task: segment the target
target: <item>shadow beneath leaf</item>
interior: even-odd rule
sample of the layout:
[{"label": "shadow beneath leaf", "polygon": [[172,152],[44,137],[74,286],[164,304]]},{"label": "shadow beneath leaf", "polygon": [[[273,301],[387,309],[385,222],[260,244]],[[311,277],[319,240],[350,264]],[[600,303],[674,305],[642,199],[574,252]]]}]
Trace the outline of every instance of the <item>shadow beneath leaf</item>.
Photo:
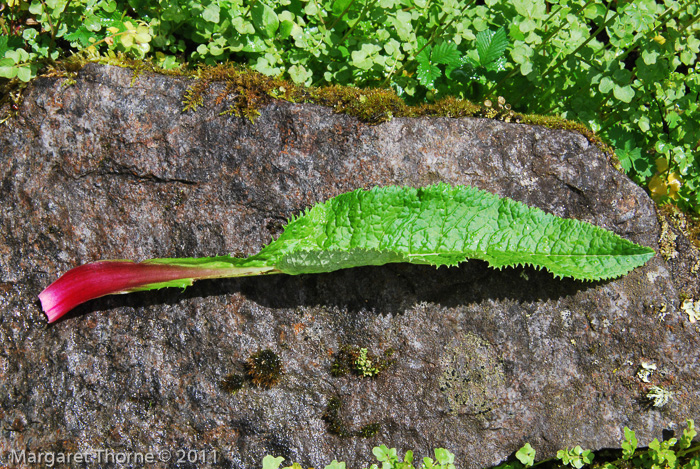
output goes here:
[{"label": "shadow beneath leaf", "polygon": [[426,302],[451,307],[481,303],[488,300],[512,300],[520,302],[533,302],[559,299],[596,286],[603,282],[584,282],[571,279],[555,279],[549,272],[528,267],[507,268],[499,271],[488,267],[484,261],[471,260],[456,267],[435,268],[423,265],[395,264],[347,269],[329,273],[293,276],[275,275],[235,279],[201,280],[185,290],[170,288],[160,290],[102,297],[83,304],[67,314],[64,318],[76,317],[92,312],[127,306],[135,308],[163,304],[174,305],[191,298],[200,298],[240,293],[248,299],[266,308],[296,308],[302,306],[333,306],[349,312],[369,311],[378,314],[400,314],[417,303]]}]

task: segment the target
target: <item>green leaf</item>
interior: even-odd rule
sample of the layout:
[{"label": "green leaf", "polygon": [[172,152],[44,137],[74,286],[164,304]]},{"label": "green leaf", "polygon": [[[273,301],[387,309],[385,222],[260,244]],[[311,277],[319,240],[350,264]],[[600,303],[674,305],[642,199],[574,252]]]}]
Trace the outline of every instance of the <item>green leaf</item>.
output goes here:
[{"label": "green leaf", "polygon": [[435,88],[435,80],[440,77],[442,73],[438,66],[433,64],[429,62],[419,62],[417,70],[417,76],[420,83],[424,86],[430,88]]},{"label": "green leaf", "polygon": [[634,97],[635,93],[634,89],[629,85],[620,87],[622,86],[615,85],[613,89],[613,95],[619,100],[625,103],[630,103]]},{"label": "green leaf", "polygon": [[24,82],[28,82],[31,80],[32,76],[32,71],[30,67],[28,66],[22,66],[24,67],[19,67],[17,71],[17,78]]},{"label": "green leaf", "polygon": [[385,445],[381,445],[381,446],[373,448],[372,452],[379,462],[389,462],[398,460],[397,454],[397,450],[394,448],[389,449]]},{"label": "green leaf", "polygon": [[212,3],[206,7],[202,13],[202,18],[206,21],[219,24],[220,19],[220,7],[216,3]]},{"label": "green leaf", "polygon": [[686,420],[687,426],[686,430],[684,428],[683,434],[680,440],[680,444],[679,445],[681,449],[686,449],[690,447],[693,440],[698,434],[694,426],[694,422],[691,418]]},{"label": "green leaf", "polygon": [[535,455],[536,453],[534,449],[530,444],[531,443],[526,443],[521,449],[516,452],[515,456],[525,467],[529,467],[533,465],[535,461]]},{"label": "green leaf", "polygon": [[656,61],[659,55],[660,54],[656,51],[652,50],[643,50],[641,54],[644,62],[645,64],[650,65],[656,64]]},{"label": "green leaf", "polygon": [[[121,279],[108,294],[148,290],[174,286],[185,288],[197,279],[236,277],[282,273],[292,275],[329,272],[341,269],[401,262],[437,266],[454,266],[470,258],[481,259],[494,268],[528,265],[547,269],[556,277],[571,277],[583,280],[598,280],[618,277],[647,262],[655,253],[653,249],[635,244],[597,226],[573,219],[562,219],[536,208],[471,187],[440,184],[419,188],[388,186],[345,193],[317,205],[290,220],[280,237],[249,258],[223,256],[204,258],[175,258],[153,259],[136,264],[123,261],[116,263],[98,262],[102,282],[113,283],[112,275],[134,279],[125,290]],[[42,305],[52,321],[67,312],[60,291],[80,291],[80,283],[97,281],[92,276],[96,270],[89,266],[79,266],[79,274],[71,271],[43,291]],[[396,449],[375,448],[376,457],[396,457]],[[146,270],[153,273],[138,282],[133,275]],[[88,296],[74,305],[93,298]],[[173,269],[159,269],[170,265]]]},{"label": "green leaf", "polygon": [[262,469],[278,469],[281,464],[285,458],[283,457],[274,457],[270,455],[266,455],[263,459],[262,464]]},{"label": "green leaf", "polygon": [[29,11],[31,14],[39,16],[43,13],[43,4],[38,0],[32,0],[32,1],[29,7]]},{"label": "green leaf", "polygon": [[601,93],[605,93],[606,94],[610,92],[615,87],[614,83],[612,79],[608,77],[603,77],[600,81],[598,88]]},{"label": "green leaf", "polygon": [[252,21],[256,28],[268,37],[274,37],[279,25],[279,20],[273,9],[261,1],[257,1],[253,6],[251,10]]},{"label": "green leaf", "polygon": [[18,68],[16,66],[12,65],[7,65],[0,62],[0,77],[5,78],[11,79],[16,77],[17,75]]},{"label": "green leaf", "polygon": [[557,277],[573,277],[578,279],[595,280],[618,277],[647,262],[655,254],[653,249],[637,245],[599,227],[572,219],[562,219],[512,200],[470,187],[439,184],[418,189],[391,186],[346,193],[315,206],[300,217],[291,221],[279,238],[249,260],[275,266],[280,272],[292,274],[324,272],[363,265],[379,265],[395,262],[453,266],[469,258],[485,260],[494,268],[522,265],[532,265],[546,268]]},{"label": "green leaf", "polygon": [[293,81],[298,84],[302,84],[306,82],[306,80],[311,79],[312,73],[306,69],[303,65],[292,65],[288,70],[288,72]]},{"label": "green leaf", "polygon": [[629,460],[633,457],[636,450],[638,446],[638,441],[636,437],[635,432],[624,426],[624,436],[625,438],[621,445],[623,451],[622,456],[624,460]]},{"label": "green leaf", "polygon": [[447,450],[443,448],[435,448],[434,452],[436,460],[439,464],[444,465],[453,464],[455,458],[454,454]]},{"label": "green leaf", "polygon": [[333,2],[332,11],[333,15],[338,16],[342,14],[345,10],[351,3],[354,0],[336,0]]},{"label": "green leaf", "polygon": [[486,66],[491,63],[502,57],[508,45],[508,39],[505,29],[502,27],[495,31],[486,30],[479,32],[476,36],[477,50],[481,66]]},{"label": "green leaf", "polygon": [[433,63],[443,64],[456,67],[461,65],[460,54],[457,49],[457,45],[451,42],[443,42],[434,46],[430,55],[430,61]]},{"label": "green leaf", "polygon": [[337,460],[333,460],[330,464],[326,465],[324,469],[346,469],[346,463],[344,462],[338,462]]}]

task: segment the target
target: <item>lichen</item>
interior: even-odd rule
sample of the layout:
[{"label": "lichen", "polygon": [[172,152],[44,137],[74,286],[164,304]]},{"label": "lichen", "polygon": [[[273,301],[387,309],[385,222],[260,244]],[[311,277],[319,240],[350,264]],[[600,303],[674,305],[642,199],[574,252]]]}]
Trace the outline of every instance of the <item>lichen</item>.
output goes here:
[{"label": "lichen", "polygon": [[661,229],[658,241],[659,247],[659,252],[666,261],[668,261],[678,256],[675,243],[677,236],[673,231],[665,216],[661,212],[657,212],[657,216]]},{"label": "lichen", "polygon": [[681,309],[684,313],[688,315],[689,321],[693,324],[700,320],[700,302],[692,299],[685,299],[681,305]]},{"label": "lichen", "polygon": [[448,411],[453,414],[463,414],[478,415],[487,413],[493,409],[499,392],[505,383],[503,368],[501,363],[489,342],[471,333],[467,333],[462,336],[452,340],[445,349],[440,359],[442,374],[438,380],[439,388],[445,397],[448,407]]},{"label": "lichen", "polygon": [[[700,216],[684,212],[677,207],[671,204],[665,204],[659,208],[658,213],[659,222],[662,226],[662,231],[661,238],[664,239],[664,229],[668,232],[673,233],[669,226],[671,225],[693,244],[695,248],[700,249]],[[668,220],[665,227],[664,226],[664,218]],[[672,240],[675,241],[675,235]]]}]

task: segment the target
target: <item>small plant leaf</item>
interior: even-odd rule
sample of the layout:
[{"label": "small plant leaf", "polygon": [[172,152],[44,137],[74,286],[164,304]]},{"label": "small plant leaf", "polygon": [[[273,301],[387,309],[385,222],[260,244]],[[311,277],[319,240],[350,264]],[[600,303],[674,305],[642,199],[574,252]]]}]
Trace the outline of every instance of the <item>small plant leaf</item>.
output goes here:
[{"label": "small plant leaf", "polygon": [[220,8],[216,3],[212,3],[203,10],[202,14],[202,18],[210,22],[215,23],[219,23],[220,15]]},{"label": "small plant leaf", "polygon": [[635,432],[631,430],[627,427],[624,427],[624,436],[625,438],[621,444],[622,449],[623,451],[622,456],[624,460],[629,460],[633,457],[638,445],[638,441],[636,437]]},{"label": "small plant leaf", "polygon": [[683,434],[680,440],[679,447],[682,449],[686,449],[690,447],[693,439],[697,436],[697,432],[694,426],[694,421],[691,419],[687,419],[687,428],[683,430]]},{"label": "small plant leaf", "polygon": [[266,455],[263,459],[262,464],[262,469],[278,469],[281,464],[285,458],[283,457],[274,457],[270,455]]},{"label": "small plant leaf", "polygon": [[428,88],[434,88],[435,82],[442,74],[438,66],[429,62],[419,62],[417,73],[420,84]]},{"label": "small plant leaf", "polygon": [[535,461],[534,459],[536,453],[534,449],[530,444],[531,443],[526,443],[523,447],[518,450],[515,455],[518,460],[526,467],[529,467],[533,465]]},{"label": "small plant leaf", "polygon": [[455,67],[461,65],[460,54],[455,43],[449,42],[443,42],[434,46],[431,53],[430,61],[433,63],[437,63]]},{"label": "small plant leaf", "polygon": [[251,14],[253,22],[256,28],[269,38],[274,37],[279,25],[279,20],[274,10],[261,1],[257,1],[251,8]]},{"label": "small plant leaf", "polygon": [[504,28],[500,28],[496,31],[486,30],[479,32],[476,36],[477,50],[479,57],[480,65],[485,67],[502,57],[508,45],[508,40],[506,32]]}]

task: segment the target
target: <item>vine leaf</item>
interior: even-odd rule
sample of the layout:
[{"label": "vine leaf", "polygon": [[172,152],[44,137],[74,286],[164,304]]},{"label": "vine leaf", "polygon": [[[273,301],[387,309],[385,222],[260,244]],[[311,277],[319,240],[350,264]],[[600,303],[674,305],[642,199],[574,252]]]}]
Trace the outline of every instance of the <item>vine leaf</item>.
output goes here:
[{"label": "vine leaf", "polygon": [[495,268],[528,265],[547,269],[556,277],[570,277],[583,280],[598,280],[618,277],[647,262],[655,253],[653,249],[638,245],[600,227],[573,219],[562,219],[536,208],[471,187],[438,184],[422,188],[388,186],[345,193],[316,205],[290,220],[280,237],[252,256],[245,258],[229,257],[151,259],[138,263],[127,261],[105,261],[84,265],[70,270],[38,296],[51,323],[82,302],[105,295],[170,287],[184,288],[199,279],[261,275],[282,273],[291,275],[328,272],[346,268],[402,262],[440,266],[454,266],[470,258],[482,259]]}]

